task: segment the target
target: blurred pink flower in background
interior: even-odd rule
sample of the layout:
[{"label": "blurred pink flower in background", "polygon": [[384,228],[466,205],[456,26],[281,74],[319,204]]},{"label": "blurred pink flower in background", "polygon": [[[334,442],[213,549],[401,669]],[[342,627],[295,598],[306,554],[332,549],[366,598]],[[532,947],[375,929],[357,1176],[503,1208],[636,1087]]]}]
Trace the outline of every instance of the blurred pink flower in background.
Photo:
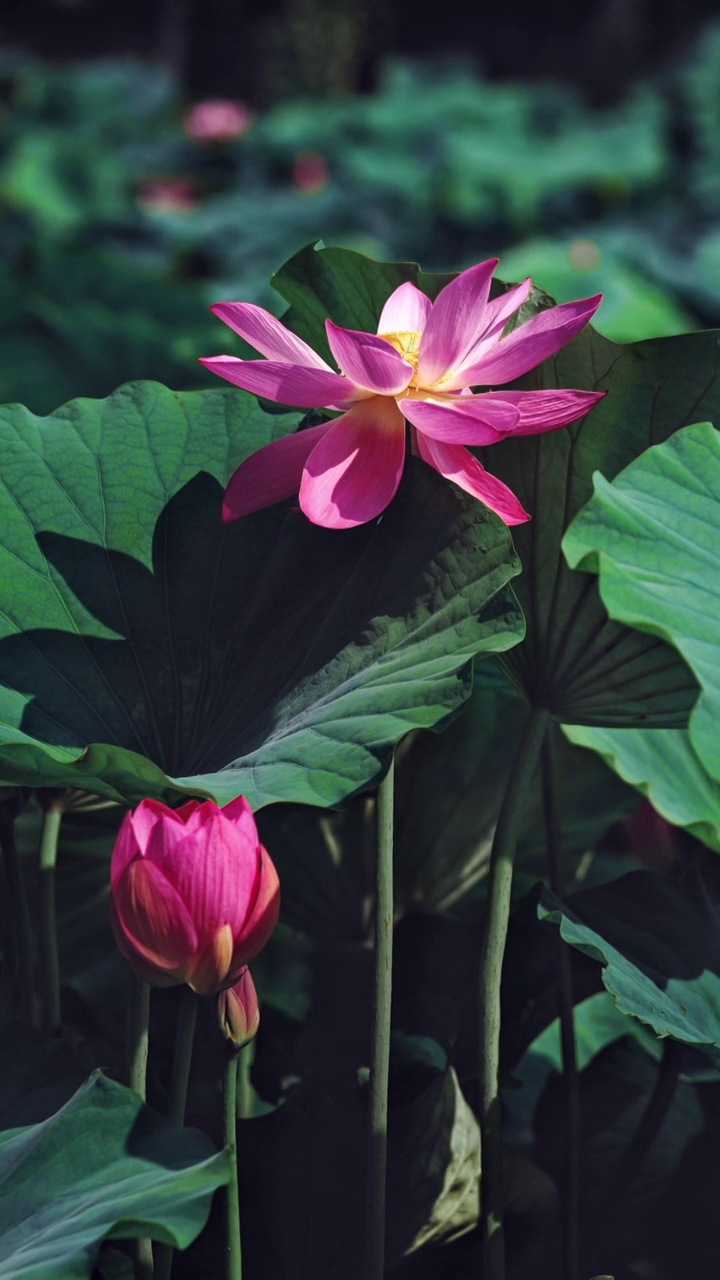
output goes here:
[{"label": "blurred pink flower in background", "polygon": [[214,993],[238,981],[246,964],[264,947],[276,925],[279,911],[279,881],[274,865],[259,840],[254,817],[243,796],[220,808],[211,800],[200,803],[194,800],[174,811],[154,799],[144,799],[135,811],[127,814],[119,830],[111,861],[112,925],[119,949],[142,979],[156,986],[187,984],[200,994]]},{"label": "blurred pink flower in background", "polygon": [[311,152],[305,152],[300,154],[295,158],[293,166],[293,179],[295,187],[305,194],[316,194],[326,186],[329,179],[329,168],[326,158],[319,153]]},{"label": "blurred pink flower in background", "polygon": [[472,394],[472,386],[492,387],[514,380],[557,352],[585,326],[600,305],[601,296],[550,307],[506,333],[507,322],[531,294],[531,278],[490,300],[490,289],[496,258],[464,271],[440,291],[434,303],[412,283],[401,284],[384,304],[376,334],[344,329],[326,320],[327,340],[339,374],[307,344],[261,307],[247,303],[218,303],[211,310],[267,359],[248,360],[222,355],[200,361],[214,373],[256,395],[293,407],[344,410],[341,417],[273,441],[244,461],[228,482],[223,513],[226,520],[236,519],[298,493],[301,508],[313,523],[336,529],[354,527],[377,517],[388,505],[398,488],[406,455],[406,421],[410,424],[411,448],[434,469],[492,509],[510,526],[530,519],[511,489],[490,474],[466,446],[485,446],[514,437],[554,431],[586,415],[606,393],[555,389],[540,391],[490,390]]},{"label": "blurred pink flower in background", "polygon": [[227,99],[212,99],[197,103],[185,114],[184,125],[186,133],[197,141],[210,142],[221,142],[230,141],[243,137],[251,128],[254,117],[249,108],[240,101]]},{"label": "blurred pink flower in background", "polygon": [[191,212],[197,207],[199,200],[191,181],[183,177],[168,176],[144,182],[136,193],[136,201],[140,208],[149,213],[166,214],[179,214]]},{"label": "blurred pink flower in background", "polygon": [[257,1034],[260,1022],[260,1013],[256,989],[249,968],[245,968],[234,985],[223,990],[218,997],[218,1017],[220,1028],[226,1039],[239,1049],[251,1041]]}]

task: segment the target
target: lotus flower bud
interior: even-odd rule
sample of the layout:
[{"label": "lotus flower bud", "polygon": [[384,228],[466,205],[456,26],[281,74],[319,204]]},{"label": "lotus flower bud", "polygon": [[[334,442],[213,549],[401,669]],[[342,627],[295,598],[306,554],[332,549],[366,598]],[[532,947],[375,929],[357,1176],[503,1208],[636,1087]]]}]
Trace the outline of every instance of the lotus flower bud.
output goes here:
[{"label": "lotus flower bud", "polygon": [[192,801],[175,811],[152,799],[143,800],[135,811],[127,814],[119,830],[111,861],[112,922],[118,947],[140,977],[154,986],[186,984],[200,994],[211,994],[236,983],[245,967],[267,942],[276,925],[279,911],[279,881],[274,865],[259,839],[253,814],[243,796],[221,809],[212,801]]},{"label": "lotus flower bud", "polygon": [[260,1014],[256,989],[249,968],[245,968],[237,982],[231,987],[225,989],[218,995],[218,1018],[221,1031],[228,1041],[239,1050],[257,1036],[260,1020]]}]

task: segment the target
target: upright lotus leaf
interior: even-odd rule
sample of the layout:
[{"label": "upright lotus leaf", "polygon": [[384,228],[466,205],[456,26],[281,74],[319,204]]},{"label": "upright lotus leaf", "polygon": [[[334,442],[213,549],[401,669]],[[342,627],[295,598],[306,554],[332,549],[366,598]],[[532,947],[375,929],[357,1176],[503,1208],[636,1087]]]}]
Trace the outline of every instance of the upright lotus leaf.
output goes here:
[{"label": "upright lotus leaf", "polygon": [[78,400],[44,420],[15,405],[0,410],[0,581],[0,778],[19,784],[82,787],[125,802],[209,792],[221,803],[244,791],[255,808],[278,798],[331,806],[374,782],[386,766],[394,743],[411,728],[433,725],[459,708],[470,693],[472,656],[517,642],[523,622],[507,584],[519,568],[506,528],[479,504],[459,494],[416,460],[411,460],[396,500],[381,522],[338,533],[318,528],[285,503],[228,526],[221,523],[223,484],[244,456],[296,425],[295,416],[264,414],[253,397],[232,388],[177,394],[155,384],[132,384],[103,401]]},{"label": "upright lotus leaf", "polygon": [[538,908],[539,917],[557,925],[564,941],[603,964],[602,981],[621,1011],[650,1026],[658,1038],[670,1036],[705,1051],[716,1063],[720,1063],[720,928],[713,916],[695,901],[689,890],[674,880],[649,871],[636,871],[602,886],[578,892],[564,902],[544,889]]},{"label": "upright lotus leaf", "polygon": [[720,852],[720,783],[711,777],[701,762],[686,730],[658,730],[608,729],[584,726],[564,726],[564,732],[571,742],[599,753],[620,777],[646,795],[658,812],[675,826],[683,827],[709,847]]},{"label": "upright lotus leaf", "polygon": [[[720,634],[720,432],[705,422],[685,428],[632,463],[611,483],[601,475],[594,476],[595,494],[566,535],[564,546],[570,565],[598,573],[600,594],[611,617],[671,643],[696,675],[702,691],[689,722],[689,740],[701,763],[713,778],[720,781],[720,673],[718,661]],[[715,407],[720,422],[720,406]]]},{"label": "upright lotus leaf", "polygon": [[[717,333],[705,332],[618,346],[588,328],[553,358],[522,380],[527,389],[568,386],[609,391],[607,397],[584,421],[547,435],[503,443],[492,449],[492,471],[510,485],[533,515],[532,521],[512,532],[524,569],[517,591],[529,628],[524,643],[502,661],[533,703],[549,706],[556,717],[568,723],[642,727],[683,727],[697,695],[697,685],[684,663],[658,634],[644,634],[609,619],[594,576],[577,570],[589,567],[574,548],[575,533],[567,540],[573,568],[560,553],[564,530],[592,495],[592,477],[596,471],[609,481],[648,448],[701,417],[720,420],[720,366],[717,359]],[[642,535],[651,512],[644,506],[636,508],[634,535]],[[643,540],[644,550],[660,566],[660,554],[654,533]],[[640,622],[637,611],[623,618],[634,627]]]},{"label": "upright lotus leaf", "polygon": [[0,1277],[4,1280],[89,1280],[101,1242],[104,1238],[130,1239],[148,1236],[179,1248],[186,1248],[204,1227],[215,1190],[228,1182],[228,1167],[225,1152],[214,1152],[208,1138],[194,1130],[182,1130],[155,1114],[132,1092],[95,1072],[59,1111],[37,1124],[0,1133]]}]

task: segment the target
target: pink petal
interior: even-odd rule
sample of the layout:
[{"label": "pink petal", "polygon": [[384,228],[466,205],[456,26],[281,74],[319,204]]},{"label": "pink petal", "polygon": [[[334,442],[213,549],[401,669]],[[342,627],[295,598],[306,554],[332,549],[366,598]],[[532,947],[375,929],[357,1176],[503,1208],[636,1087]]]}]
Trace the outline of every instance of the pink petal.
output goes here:
[{"label": "pink petal", "polygon": [[477,498],[497,514],[509,526],[526,522],[530,517],[510,489],[485,469],[479,461],[462,446],[443,443],[417,433],[417,445],[420,456],[446,478]]},{"label": "pink petal", "polygon": [[186,829],[185,823],[177,810],[173,810],[153,798],[142,801],[131,816],[132,830],[142,857],[151,861],[162,867],[166,855],[172,844],[183,837]]},{"label": "pink petal", "polygon": [[477,445],[486,445],[496,443],[502,433],[511,432],[519,422],[520,414],[517,408],[501,400],[481,395],[451,398],[406,399],[399,401],[399,407],[409,422],[425,435],[444,442]]},{"label": "pink petal", "polygon": [[306,462],[299,493],[301,508],[312,522],[330,528],[349,528],[365,523],[381,513],[393,498],[400,481],[405,457],[405,430],[403,417],[392,398],[374,397],[359,404],[332,424],[331,428],[317,445]]},{"label": "pink petal", "polygon": [[198,937],[193,919],[181,897],[162,871],[146,859],[137,858],[130,866],[113,890],[116,936],[121,952],[131,961],[134,955],[164,971],[180,971],[189,962],[197,947]]},{"label": "pink petal", "polygon": [[[605,398],[606,392],[590,392],[573,390],[517,391],[504,390],[496,395],[503,403],[513,405],[519,413],[519,420],[516,427],[510,431],[513,436],[521,436],[551,431],[565,426],[583,417],[591,411],[599,401]],[[495,393],[473,397],[475,399],[495,400]]]},{"label": "pink petal", "polygon": [[200,996],[215,993],[221,990],[227,979],[231,968],[234,947],[233,932],[229,924],[224,924],[215,933],[208,944],[194,960],[187,978],[188,983]]},{"label": "pink petal", "polygon": [[400,333],[423,333],[432,307],[430,299],[411,282],[407,282],[396,289],[390,296],[383,307],[378,326],[378,335]]},{"label": "pink petal", "polygon": [[334,423],[328,422],[283,437],[263,447],[244,461],[231,477],[226,490],[223,507],[223,520],[228,522],[264,508],[298,493],[304,466],[308,456]]},{"label": "pink petal", "polygon": [[311,368],[266,360],[258,361],[247,361],[223,355],[199,360],[202,364],[212,372],[251,393],[285,405],[301,408],[318,408],[332,406],[347,407],[358,399],[356,388],[347,378],[328,370]]},{"label": "pink petal", "polygon": [[485,315],[492,276],[498,260],[491,259],[466,270],[441,290],[433,304],[421,342],[418,366],[418,384],[430,388],[446,373],[460,364],[485,326]]},{"label": "pink petal", "polygon": [[213,305],[210,310],[264,356],[271,360],[331,371],[330,367],[308,344],[285,328],[283,324],[263,308],[249,303],[226,302]]},{"label": "pink petal", "polygon": [[241,931],[237,934],[231,967],[233,972],[253,959],[268,941],[276,926],[280,908],[280,884],[276,869],[266,850],[260,845],[260,876],[256,898],[243,924]]},{"label": "pink petal", "polygon": [[539,313],[504,337],[496,336],[487,337],[472,353],[472,360],[455,366],[452,377],[446,384],[449,390],[459,386],[496,385],[513,380],[546,360],[577,335],[595,313],[602,299],[602,294],[592,298],[562,304]]},{"label": "pink petal", "polygon": [[236,936],[245,920],[249,907],[257,895],[260,871],[259,847],[256,841],[249,841],[226,819],[219,815],[216,821],[205,824],[176,844],[164,862],[163,872],[181,897],[197,929],[200,946],[205,946],[222,925],[228,923]]},{"label": "pink petal", "polygon": [[124,817],[118,832],[112,852],[110,873],[111,877],[111,885],[113,889],[132,861],[140,852],[140,847],[134,832],[132,822],[133,814],[129,811]]},{"label": "pink petal", "polygon": [[223,807],[221,811],[222,820],[229,821],[234,826],[241,838],[259,847],[259,837],[255,820],[252,810],[245,797],[241,795]]},{"label": "pink petal", "polygon": [[390,343],[375,335],[341,328],[328,319],[326,323],[328,342],[334,358],[345,375],[354,385],[381,395],[395,395],[407,387],[414,373],[414,367],[404,360]]}]

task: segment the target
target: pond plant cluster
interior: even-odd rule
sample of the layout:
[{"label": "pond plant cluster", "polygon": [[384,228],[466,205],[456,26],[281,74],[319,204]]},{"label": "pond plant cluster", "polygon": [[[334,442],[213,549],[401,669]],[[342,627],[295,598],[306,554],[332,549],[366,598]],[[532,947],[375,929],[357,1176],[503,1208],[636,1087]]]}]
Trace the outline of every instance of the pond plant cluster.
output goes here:
[{"label": "pond plant cluster", "polygon": [[16,403],[0,408],[0,843],[2,854],[0,1101],[0,1280],[204,1280],[368,1280],[425,1278],[678,1280],[710,1272],[720,1145],[720,748],[719,741],[720,364],[713,330],[618,345],[592,327],[600,297],[558,303],[526,277],[505,283],[494,259],[446,276],[316,243],[299,251],[273,275],[283,319],[242,298],[216,303],[211,345],[195,353],[222,382],[182,393],[150,380],[126,384],[104,399],[76,399],[43,417]]}]

